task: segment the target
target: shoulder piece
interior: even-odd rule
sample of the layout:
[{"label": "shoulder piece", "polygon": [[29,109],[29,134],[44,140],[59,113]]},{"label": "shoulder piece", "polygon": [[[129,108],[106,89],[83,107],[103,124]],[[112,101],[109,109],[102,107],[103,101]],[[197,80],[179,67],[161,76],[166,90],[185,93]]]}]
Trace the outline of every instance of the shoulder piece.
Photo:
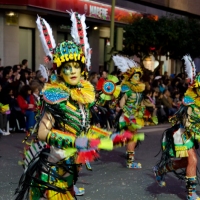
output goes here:
[{"label": "shoulder piece", "polygon": [[188,96],[184,96],[183,101],[182,101],[185,106],[187,106],[195,103],[195,101],[192,97]]},{"label": "shoulder piece", "polygon": [[125,84],[121,86],[121,92],[124,93],[128,92],[130,89],[128,85]]},{"label": "shoulder piece", "polygon": [[64,101],[68,100],[69,96],[69,93],[58,85],[54,84],[45,84],[45,87],[42,93],[44,101],[50,104],[56,104],[61,102]]}]

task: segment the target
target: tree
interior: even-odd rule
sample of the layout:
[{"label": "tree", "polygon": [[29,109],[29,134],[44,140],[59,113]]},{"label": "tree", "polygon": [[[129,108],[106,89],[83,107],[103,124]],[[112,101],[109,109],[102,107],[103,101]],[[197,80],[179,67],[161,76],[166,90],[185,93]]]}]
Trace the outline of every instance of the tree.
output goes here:
[{"label": "tree", "polygon": [[137,18],[133,23],[126,26],[125,31],[124,37],[125,39],[124,43],[125,47],[123,51],[128,55],[132,55],[134,54],[138,56],[142,59],[152,53],[156,58],[159,62],[162,55],[167,55],[167,52],[169,52],[170,58],[177,59],[181,59],[185,54],[189,54],[193,57],[200,57],[200,53],[199,49],[200,43],[200,39],[199,35],[200,31],[200,22],[195,19],[190,19],[185,17],[163,16],[156,21],[150,18]]}]

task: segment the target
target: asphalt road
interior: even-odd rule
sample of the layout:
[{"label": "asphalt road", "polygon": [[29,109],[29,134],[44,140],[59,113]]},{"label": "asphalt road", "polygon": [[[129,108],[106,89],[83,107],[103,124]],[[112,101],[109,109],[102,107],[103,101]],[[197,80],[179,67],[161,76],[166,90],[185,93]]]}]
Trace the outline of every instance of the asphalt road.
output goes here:
[{"label": "asphalt road", "polygon": [[[93,171],[88,171],[83,167],[78,181],[77,186],[84,187],[86,191],[86,195],[76,198],[79,200],[137,200],[143,199],[148,200],[176,200],[185,199],[185,183],[179,180],[171,173],[168,174],[166,179],[167,185],[165,188],[161,188],[156,184],[154,176],[152,172],[152,168],[158,160],[160,158],[154,156],[160,151],[160,140],[163,130],[169,127],[168,123],[163,125],[145,127],[143,131],[145,134],[145,140],[136,151],[136,160],[142,164],[142,169],[127,169],[125,166],[125,147],[115,149],[111,152],[101,151],[101,159],[98,161],[91,164]],[[12,200],[20,176],[22,172],[22,167],[18,165],[18,162],[21,158],[20,152],[23,152],[23,145],[21,142],[24,136],[22,133],[9,135],[0,137],[0,200]],[[198,185],[197,191],[200,195],[200,189]]]}]

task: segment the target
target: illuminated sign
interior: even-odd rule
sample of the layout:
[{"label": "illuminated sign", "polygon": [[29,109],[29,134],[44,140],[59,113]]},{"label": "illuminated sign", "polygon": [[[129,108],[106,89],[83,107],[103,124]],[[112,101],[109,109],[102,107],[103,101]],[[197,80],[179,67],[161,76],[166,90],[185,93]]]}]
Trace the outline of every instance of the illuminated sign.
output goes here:
[{"label": "illuminated sign", "polygon": [[[0,0],[0,4],[14,5],[17,6],[26,6],[38,8],[42,8],[48,10],[52,10],[61,12],[66,13],[66,10],[70,11],[72,10],[80,13],[81,14],[85,13],[87,17],[95,18],[103,20],[110,20],[111,12],[111,5],[109,5],[101,3],[95,1],[83,0],[17,0],[19,1],[13,0]],[[126,9],[121,8],[116,6],[115,9],[115,22],[124,23],[129,23],[133,22],[134,19],[139,16],[142,17],[147,14],[143,14],[132,10]],[[157,18],[156,17],[158,16],[152,15],[149,16]]]}]

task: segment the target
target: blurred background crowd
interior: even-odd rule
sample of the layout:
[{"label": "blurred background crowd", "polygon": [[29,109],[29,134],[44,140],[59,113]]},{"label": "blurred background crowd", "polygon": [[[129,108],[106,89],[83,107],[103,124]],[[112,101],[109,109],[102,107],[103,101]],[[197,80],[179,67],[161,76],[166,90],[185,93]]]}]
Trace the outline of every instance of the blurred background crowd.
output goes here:
[{"label": "blurred background crowd", "polygon": [[[46,81],[40,70],[36,71],[32,71],[28,66],[28,60],[24,59],[21,63],[13,66],[0,67],[0,134],[4,135],[8,135],[13,132],[24,132],[24,133],[34,126],[35,122],[36,107],[40,99],[40,93]],[[173,115],[178,109],[181,103],[183,96],[187,89],[188,85],[187,80],[184,73],[168,75],[167,71],[162,75],[156,76],[152,73],[148,74],[148,76],[145,80],[141,80],[146,84],[143,100],[143,102],[146,107],[145,116],[145,125],[153,125],[151,118],[155,114],[158,118],[158,122],[163,123],[167,122],[169,117]],[[113,107],[105,105],[105,109],[107,109],[108,123],[105,119],[104,114],[99,111],[99,121],[96,123],[103,128],[114,128],[120,109],[118,106]],[[96,90],[96,98],[99,95],[98,86],[101,82],[107,79],[108,73],[107,71],[102,71],[101,73],[91,72],[88,77],[89,80]],[[117,76],[121,82],[123,78],[122,73],[115,71],[110,74]],[[53,69],[49,69],[49,77],[53,70]]]}]

